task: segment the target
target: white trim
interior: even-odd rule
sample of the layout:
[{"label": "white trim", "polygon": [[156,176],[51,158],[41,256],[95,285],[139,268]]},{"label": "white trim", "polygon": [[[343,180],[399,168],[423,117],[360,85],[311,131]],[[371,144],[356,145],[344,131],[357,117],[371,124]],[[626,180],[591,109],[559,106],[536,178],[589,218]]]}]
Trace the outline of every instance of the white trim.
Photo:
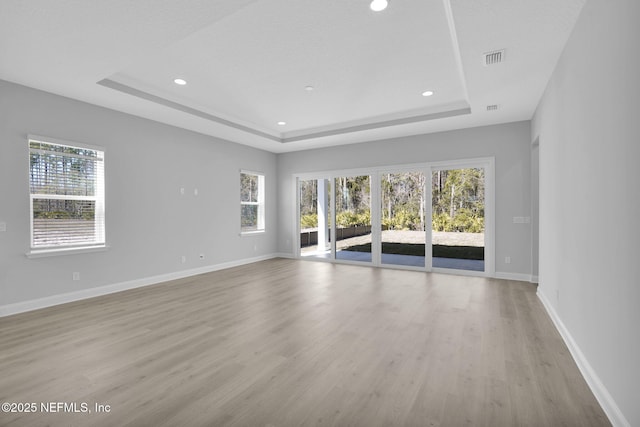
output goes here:
[{"label": "white trim", "polygon": [[450,40],[453,46],[454,57],[458,74],[458,77],[463,89],[464,97],[466,100],[470,99],[467,84],[467,80],[465,76],[460,47],[455,24],[454,14],[452,9],[451,0],[443,0],[443,3],[449,31],[450,35]]},{"label": "white trim", "polygon": [[[240,184],[242,181],[242,175],[249,175],[257,177],[258,185],[257,202],[245,201],[242,200],[242,183],[239,192],[240,200],[240,236],[258,233],[262,233],[266,231],[266,223],[265,219],[266,205],[266,194],[265,196],[266,188],[266,175],[262,172],[257,172],[241,169],[240,170]],[[257,206],[257,221],[255,230],[242,230],[242,206]]]},{"label": "white trim", "polygon": [[265,173],[263,172],[253,170],[243,169],[239,169],[239,172],[244,174],[259,175],[265,175]]},{"label": "white trim", "polygon": [[296,257],[290,253],[278,252],[279,253],[274,253],[272,258],[281,258],[292,259],[296,259]]},{"label": "white trim", "polygon": [[[62,139],[31,134],[27,134],[27,141],[33,141],[61,145],[72,148],[78,148],[98,151],[105,152],[105,147],[101,146],[92,145],[81,142],[64,140]],[[91,159],[96,160],[102,160],[104,159],[93,158]]]},{"label": "white trim", "polygon": [[538,288],[537,295],[568,348],[582,375],[613,426],[616,427],[632,427],[618,406],[579,347],[551,304],[540,288]]},{"label": "white trim", "polygon": [[301,248],[300,250],[301,243],[300,232],[301,234],[300,217],[300,184],[301,178],[294,176],[293,179],[293,192],[294,196],[293,217],[293,230],[295,230],[295,234],[291,240],[292,248],[292,254],[294,258],[300,258],[301,254]]},{"label": "white trim", "polygon": [[476,164],[481,161],[494,158],[478,158],[474,159],[455,160],[439,162],[425,162],[405,164],[364,167],[358,168],[326,170],[315,172],[307,172],[293,173],[292,176],[303,180],[320,179],[333,179],[337,177],[344,177],[370,175],[377,173],[385,173],[389,171],[393,171],[393,173],[410,172],[417,170],[428,169],[431,165],[448,164],[455,162],[464,162],[460,164],[472,163]]},{"label": "white trim", "polygon": [[97,245],[95,246],[65,247],[59,248],[35,249],[30,251],[25,254],[27,258],[33,259],[34,258],[38,258],[54,256],[71,255],[79,254],[84,253],[101,252],[109,250],[109,246],[105,245]]},{"label": "white trim", "polygon": [[86,201],[93,201],[98,202],[98,196],[87,196],[65,195],[52,194],[38,193],[30,193],[31,199],[56,200],[63,200]]},{"label": "white trim", "polygon": [[[30,245],[32,249],[26,256],[30,257],[57,255],[62,254],[61,250],[65,248],[74,249],[99,249],[105,247],[106,224],[105,203],[105,148],[103,147],[28,134],[27,138],[30,179],[29,180],[30,186],[29,191],[30,199]],[[78,244],[62,244],[56,245],[46,244],[36,245],[34,231],[34,200],[64,200],[87,201],[95,203],[93,225],[95,235],[91,241]],[[52,154],[64,158],[74,158],[85,159],[96,163],[95,184],[95,194],[91,196],[63,195],[32,192],[31,171],[31,157],[32,153],[45,154]],[[47,150],[37,149],[31,147],[32,142],[42,144],[54,145],[77,149],[89,150],[96,152],[96,157],[85,156]]]},{"label": "white trim", "polygon": [[0,318],[11,315],[71,302],[100,296],[174,280],[248,264],[269,259],[281,257],[281,254],[268,254],[266,255],[243,259],[186,270],[137,279],[129,281],[50,296],[42,298],[4,305],[0,305]]},{"label": "white trim", "polygon": [[266,234],[266,230],[262,229],[264,230],[241,231],[239,234],[242,237],[246,237],[254,235],[259,235]]},{"label": "white trim", "polygon": [[503,272],[495,272],[493,276],[495,278],[500,279],[520,281],[528,282],[532,282],[531,277],[531,275],[519,273]]},{"label": "white trim", "polygon": [[375,266],[380,266],[382,263],[382,226],[381,197],[380,172],[369,174],[370,184],[370,216],[371,236],[371,263]]},{"label": "white trim", "polygon": [[539,279],[538,275],[532,275],[530,279],[531,284],[532,283],[537,283],[535,284],[539,283]]},{"label": "white trim", "polygon": [[431,162],[426,162],[427,166],[432,168],[436,170],[454,170],[459,169],[478,168],[478,164],[491,164],[496,161],[494,157],[481,157],[479,158],[459,159],[447,160]]}]

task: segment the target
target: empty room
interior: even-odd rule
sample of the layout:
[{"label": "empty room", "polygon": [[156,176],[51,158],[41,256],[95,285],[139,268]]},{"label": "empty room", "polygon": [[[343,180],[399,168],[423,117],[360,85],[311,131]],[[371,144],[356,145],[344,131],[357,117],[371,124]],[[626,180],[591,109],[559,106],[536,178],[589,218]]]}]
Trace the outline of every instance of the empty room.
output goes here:
[{"label": "empty room", "polygon": [[3,0],[0,5],[0,426],[640,426],[640,226],[640,48],[640,3],[635,0],[294,0],[126,1]]}]

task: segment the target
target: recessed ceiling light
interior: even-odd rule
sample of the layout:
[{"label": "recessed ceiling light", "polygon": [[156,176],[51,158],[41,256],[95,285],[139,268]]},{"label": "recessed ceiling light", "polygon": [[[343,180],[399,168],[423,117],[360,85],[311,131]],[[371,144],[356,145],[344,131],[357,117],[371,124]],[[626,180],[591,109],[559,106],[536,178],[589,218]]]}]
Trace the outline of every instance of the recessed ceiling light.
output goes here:
[{"label": "recessed ceiling light", "polygon": [[176,78],[175,80],[174,78],[174,83],[178,85],[185,85],[187,84],[186,80],[180,78]]},{"label": "recessed ceiling light", "polygon": [[370,7],[373,11],[377,12],[381,11],[387,8],[388,4],[388,0],[374,0],[370,3]]},{"label": "recessed ceiling light", "polygon": [[308,91],[313,91],[314,89],[314,87],[309,85],[305,87],[305,90]]},{"label": "recessed ceiling light", "polygon": [[280,121],[276,123],[280,126],[282,126],[286,125],[286,122],[282,121]]},{"label": "recessed ceiling light", "polygon": [[429,90],[424,92],[423,91],[422,96],[427,97],[431,96],[435,93],[433,91]]}]

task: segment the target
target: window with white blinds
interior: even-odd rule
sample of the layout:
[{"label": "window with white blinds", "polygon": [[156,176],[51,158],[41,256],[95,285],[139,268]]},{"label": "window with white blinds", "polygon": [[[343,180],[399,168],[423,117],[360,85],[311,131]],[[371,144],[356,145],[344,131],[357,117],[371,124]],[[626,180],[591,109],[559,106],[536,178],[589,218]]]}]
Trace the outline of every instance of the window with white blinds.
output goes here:
[{"label": "window with white blinds", "polygon": [[105,245],[105,219],[104,174],[104,152],[101,148],[57,141],[49,139],[29,137],[30,169],[31,249],[35,250],[98,247]]},{"label": "window with white blinds", "polygon": [[264,210],[265,202],[265,178],[263,174],[245,171],[241,171],[240,183],[241,187],[240,197],[241,201],[241,233],[250,233],[261,232],[265,230],[265,215]]}]

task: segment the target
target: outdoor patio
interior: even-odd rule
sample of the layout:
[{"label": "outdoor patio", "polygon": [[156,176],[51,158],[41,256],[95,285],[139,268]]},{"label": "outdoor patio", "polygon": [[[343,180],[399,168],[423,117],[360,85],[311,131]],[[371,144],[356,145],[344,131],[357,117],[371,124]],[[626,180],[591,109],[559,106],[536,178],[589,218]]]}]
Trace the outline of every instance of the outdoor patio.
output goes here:
[{"label": "outdoor patio", "polygon": [[[440,232],[433,231],[432,236],[433,245],[484,247],[484,233]],[[371,243],[371,235],[367,234],[336,241],[336,259],[365,262],[371,262],[371,252],[351,251],[347,248]],[[432,264],[434,268],[442,268],[475,271],[484,271],[484,260],[433,257]],[[395,230],[384,230],[381,237],[382,243],[425,244],[425,233],[421,231]],[[424,256],[382,253],[381,264],[423,267],[425,263]],[[329,259],[331,255],[330,250],[319,251],[317,245],[301,248],[301,256],[308,256]]]}]

